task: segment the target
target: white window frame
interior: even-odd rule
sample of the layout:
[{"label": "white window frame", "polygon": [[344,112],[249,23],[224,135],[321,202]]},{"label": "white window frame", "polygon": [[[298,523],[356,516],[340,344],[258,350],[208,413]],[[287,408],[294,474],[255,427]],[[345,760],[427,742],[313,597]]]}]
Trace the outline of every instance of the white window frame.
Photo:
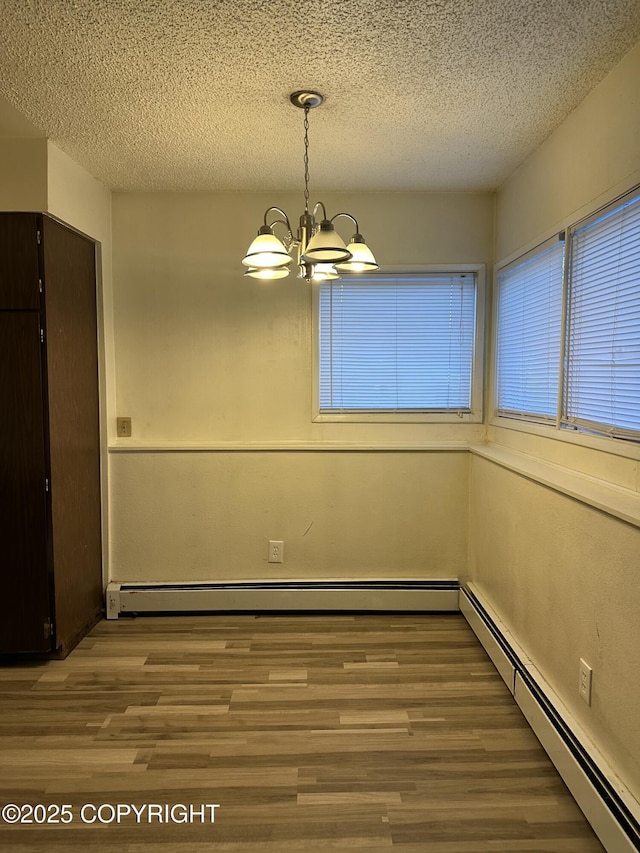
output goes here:
[{"label": "white window frame", "polygon": [[[312,283],[313,315],[312,350],[312,422],[317,423],[477,423],[483,422],[484,350],[486,287],[486,268],[484,264],[442,264],[438,265],[403,266],[385,269],[378,274],[384,277],[413,277],[440,273],[449,274],[463,273],[476,275],[476,309],[473,359],[472,364],[471,399],[470,411],[460,412],[429,411],[367,412],[320,412],[320,390],[319,386],[320,358],[319,332],[320,316],[319,295],[320,283]],[[343,275],[343,279],[358,280],[358,274]],[[376,273],[366,275],[373,278]]]}]

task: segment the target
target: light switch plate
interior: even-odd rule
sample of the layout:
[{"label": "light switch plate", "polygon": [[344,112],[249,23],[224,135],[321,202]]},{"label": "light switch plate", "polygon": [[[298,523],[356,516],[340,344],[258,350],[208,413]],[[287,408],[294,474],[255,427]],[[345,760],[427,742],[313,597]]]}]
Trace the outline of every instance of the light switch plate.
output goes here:
[{"label": "light switch plate", "polygon": [[132,426],[130,417],[117,417],[117,437],[121,437],[125,438],[127,437],[131,437],[132,433]]}]

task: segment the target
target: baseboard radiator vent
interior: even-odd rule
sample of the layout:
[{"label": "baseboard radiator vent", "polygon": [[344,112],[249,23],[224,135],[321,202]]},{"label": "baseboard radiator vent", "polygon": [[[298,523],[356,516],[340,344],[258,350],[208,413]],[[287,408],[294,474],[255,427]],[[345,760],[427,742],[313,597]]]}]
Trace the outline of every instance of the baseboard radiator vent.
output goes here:
[{"label": "baseboard radiator vent", "polygon": [[633,853],[640,850],[640,805],[616,776],[554,692],[488,604],[484,603],[478,590],[471,583],[460,590],[460,609],[482,644],[513,695],[522,712],[608,853]]},{"label": "baseboard radiator vent", "polygon": [[122,615],[161,613],[246,612],[286,611],[299,612],[319,611],[438,612],[459,612],[459,584],[456,578],[444,580],[362,581],[293,581],[173,584],[141,584],[109,583],[106,593],[106,611],[108,619],[115,619]]}]

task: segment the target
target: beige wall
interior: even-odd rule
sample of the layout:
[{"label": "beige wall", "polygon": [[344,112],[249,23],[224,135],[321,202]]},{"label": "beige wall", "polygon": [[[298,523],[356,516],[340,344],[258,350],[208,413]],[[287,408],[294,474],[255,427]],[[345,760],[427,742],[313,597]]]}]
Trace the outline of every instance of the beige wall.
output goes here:
[{"label": "beige wall", "polygon": [[[640,667],[637,660],[640,647],[640,595],[638,591],[638,568],[640,564],[640,529],[630,525],[484,459],[474,456],[471,463],[470,573],[535,664],[636,795],[640,794]],[[584,658],[593,669],[593,700],[590,708],[578,695],[579,658]]]},{"label": "beige wall", "polygon": [[[566,434],[549,427],[529,427],[504,419],[494,419],[488,431],[489,447],[494,447],[502,463],[472,456],[470,478],[469,577],[476,583],[538,667],[638,798],[640,794],[640,660],[640,596],[637,577],[640,564],[640,529],[589,503],[604,507],[622,502],[640,519],[640,451],[637,445],[608,439]],[[497,260],[513,257],[640,182],[640,48],[638,44],[501,189],[497,198]],[[593,667],[593,704],[589,708],[578,695],[578,669],[581,656]],[[569,482],[569,494],[555,487]],[[519,466],[530,473],[516,473]]]},{"label": "beige wall", "polygon": [[43,138],[0,138],[0,211],[43,211],[47,209],[47,140]]},{"label": "beige wall", "polygon": [[[114,195],[115,295],[118,413],[133,417],[134,442],[290,441],[355,440],[422,441],[429,431],[408,425],[390,427],[312,423],[312,300],[310,287],[294,276],[268,283],[244,277],[240,261],[256,233],[268,204],[279,204],[292,213],[302,212],[299,194],[279,197],[242,194],[118,194]],[[353,210],[382,265],[487,262],[491,256],[493,198],[489,194],[376,194],[361,197],[343,196],[325,198],[330,210]],[[435,429],[434,435],[450,439],[459,433],[456,429]]]},{"label": "beige wall", "polygon": [[[132,417],[133,436],[112,447],[112,578],[126,581],[293,577],[452,577],[462,570],[466,561],[467,457],[455,449],[483,435],[481,424],[359,424],[312,423],[312,302],[310,286],[294,277],[268,284],[243,277],[241,260],[269,204],[278,204],[297,216],[301,211],[300,195],[115,194],[114,203],[115,336],[118,414]],[[490,262],[492,243],[493,199],[489,194],[376,194],[323,197],[330,211],[349,210],[359,218],[363,232],[383,265]],[[285,540],[285,562],[281,567],[265,562],[269,538]],[[184,445],[200,447],[197,453],[185,452]]]},{"label": "beige wall", "polygon": [[[468,461],[466,452],[358,452],[321,450],[317,451],[239,451],[118,454],[112,455],[112,578],[123,581],[225,581],[243,579],[305,579],[438,578],[457,577],[466,564],[466,502]],[[268,539],[284,540],[284,564],[267,564]]]},{"label": "beige wall", "polygon": [[640,181],[640,43],[638,43],[554,133],[533,154],[503,186],[497,197],[496,261],[500,261],[540,241],[614,198]]}]

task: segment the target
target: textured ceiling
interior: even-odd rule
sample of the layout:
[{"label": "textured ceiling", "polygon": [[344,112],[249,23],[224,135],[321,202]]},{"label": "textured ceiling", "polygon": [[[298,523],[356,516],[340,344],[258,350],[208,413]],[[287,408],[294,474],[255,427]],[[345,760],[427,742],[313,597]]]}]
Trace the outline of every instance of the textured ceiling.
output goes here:
[{"label": "textured ceiling", "polygon": [[87,170],[114,189],[170,190],[299,189],[302,183],[302,112],[289,104],[288,93],[299,88],[316,88],[326,95],[326,104],[310,114],[311,187],[326,189],[394,190],[429,189],[492,189],[502,183],[586,95],[640,37],[640,0],[314,0],[0,0],[0,94],[9,102],[0,113],[0,134],[12,133],[3,117],[13,106]]}]

